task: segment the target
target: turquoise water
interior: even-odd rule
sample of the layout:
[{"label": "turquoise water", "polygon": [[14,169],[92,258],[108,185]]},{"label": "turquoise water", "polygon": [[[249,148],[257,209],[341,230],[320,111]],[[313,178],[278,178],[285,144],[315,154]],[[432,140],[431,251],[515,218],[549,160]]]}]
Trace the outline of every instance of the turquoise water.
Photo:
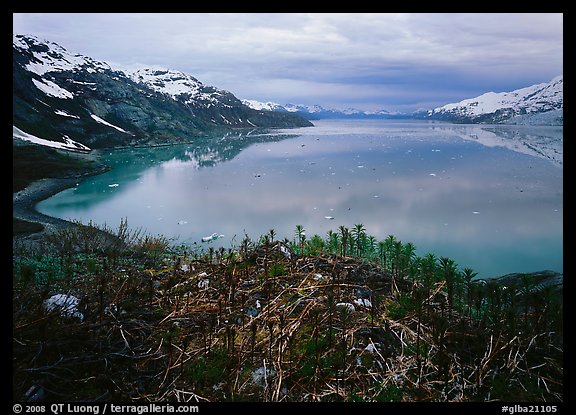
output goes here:
[{"label": "turquoise water", "polygon": [[[303,225],[308,237],[318,234],[324,237],[328,231],[361,223],[369,234],[380,240],[392,235],[403,242],[413,242],[420,256],[429,252],[454,259],[459,266],[473,268],[482,277],[547,269],[563,272],[563,188],[562,127],[485,126],[379,120],[320,120],[311,128],[275,131],[268,135],[245,132],[209,140],[198,140],[193,144],[152,148],[107,151],[103,155],[103,161],[113,167],[111,171],[84,181],[39,204],[37,209],[45,214],[115,227],[125,218],[131,228],[172,238],[174,242],[207,247],[238,246],[246,234],[255,240],[273,228],[279,238],[294,239],[295,225]],[[214,233],[224,236],[210,242],[201,239]]]}]

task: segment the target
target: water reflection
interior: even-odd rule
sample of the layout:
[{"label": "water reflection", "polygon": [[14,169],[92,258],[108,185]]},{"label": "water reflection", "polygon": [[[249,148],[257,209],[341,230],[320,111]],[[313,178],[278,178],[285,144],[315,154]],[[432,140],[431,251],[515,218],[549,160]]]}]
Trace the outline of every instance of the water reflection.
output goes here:
[{"label": "water reflection", "polygon": [[248,130],[235,133],[231,132],[216,136],[201,136],[194,139],[194,144],[184,144],[161,146],[131,148],[101,151],[102,158],[112,169],[104,175],[87,179],[82,185],[64,192],[56,199],[52,200],[49,205],[46,201],[39,205],[39,209],[48,209],[51,205],[57,209],[66,209],[83,210],[96,204],[100,204],[124,192],[128,189],[142,183],[143,176],[147,170],[160,166],[165,169],[178,168],[194,169],[209,168],[235,158],[241,151],[254,144],[265,142],[277,142],[295,137],[289,134],[280,134],[270,135],[261,130]]},{"label": "water reflection", "polygon": [[507,148],[511,150],[532,156],[539,157],[547,160],[558,166],[563,166],[563,126],[517,126],[495,125],[490,126],[470,125],[465,125],[458,128],[437,127],[444,131],[449,130],[453,130],[457,132],[461,138],[475,140],[484,145],[489,147],[498,146]]},{"label": "water reflection", "polygon": [[[323,135],[344,135],[353,134],[376,135],[380,134],[393,135],[401,130],[404,136],[422,137],[426,139],[433,137],[437,138],[455,136],[468,140],[474,141],[489,147],[502,147],[528,155],[545,159],[558,166],[563,166],[563,126],[541,126],[466,124],[454,124],[436,121],[425,122],[408,120],[388,120],[384,122],[380,120],[363,120],[358,124],[343,120],[323,120],[315,122],[321,129]],[[318,134],[318,128],[300,128],[291,131],[299,135],[313,135]],[[290,130],[278,130],[277,134],[285,133]]]},{"label": "water reflection", "polygon": [[215,247],[239,244],[245,233],[254,239],[273,228],[280,237],[293,238],[296,224],[303,225],[310,236],[316,233],[322,236],[341,225],[351,227],[361,222],[369,233],[381,240],[392,234],[404,242],[414,242],[419,256],[429,252],[454,258],[459,265],[473,268],[482,276],[550,269],[562,271],[563,205],[562,147],[555,136],[529,130],[425,123],[368,123],[356,124],[317,122],[319,127],[294,131],[300,135],[280,135],[228,136],[189,145],[115,151],[105,156],[113,168],[110,172],[93,178],[44,202],[40,207],[42,212],[56,216],[116,225],[127,216],[129,225],[170,237],[178,237],[180,242],[202,244],[202,238],[216,233],[225,236],[209,243]]}]

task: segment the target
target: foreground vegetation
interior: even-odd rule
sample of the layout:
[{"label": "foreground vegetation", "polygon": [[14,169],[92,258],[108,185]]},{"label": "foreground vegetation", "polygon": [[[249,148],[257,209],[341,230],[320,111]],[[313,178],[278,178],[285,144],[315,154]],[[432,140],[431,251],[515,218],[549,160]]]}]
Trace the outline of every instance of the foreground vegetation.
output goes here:
[{"label": "foreground vegetation", "polygon": [[[49,236],[33,249],[15,245],[13,260],[13,400],[120,401],[519,401],[563,401],[563,308],[561,296],[551,288],[539,288],[527,274],[507,286],[475,279],[475,271],[460,267],[453,260],[429,254],[419,258],[412,243],[403,243],[391,235],[381,242],[369,235],[361,224],[308,238],[300,225],[291,239],[278,240],[273,229],[255,242],[246,237],[237,248],[194,251],[185,246],[173,247],[166,238],[139,234],[123,222],[117,231],[90,226],[73,226]],[[46,309],[46,300],[56,293],[79,299],[74,309]]]}]

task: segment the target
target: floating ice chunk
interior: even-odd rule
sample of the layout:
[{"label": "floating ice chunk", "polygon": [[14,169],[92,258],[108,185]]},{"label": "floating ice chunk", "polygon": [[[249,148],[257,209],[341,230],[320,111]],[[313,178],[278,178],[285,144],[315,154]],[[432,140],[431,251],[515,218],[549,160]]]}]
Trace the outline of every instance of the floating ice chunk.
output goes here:
[{"label": "floating ice chunk", "polygon": [[212,235],[203,237],[202,240],[202,242],[209,242],[217,239],[225,237],[223,236],[225,235],[220,235],[217,233],[213,233]]},{"label": "floating ice chunk", "polygon": [[112,183],[114,184],[110,184],[107,186],[111,188],[115,187],[117,187],[120,185],[117,183]]},{"label": "floating ice chunk", "polygon": [[77,318],[81,321],[83,321],[84,315],[78,310],[78,306],[81,300],[71,295],[61,294],[56,294],[44,301],[44,309],[48,312],[60,311],[60,315],[64,317],[72,317]]}]

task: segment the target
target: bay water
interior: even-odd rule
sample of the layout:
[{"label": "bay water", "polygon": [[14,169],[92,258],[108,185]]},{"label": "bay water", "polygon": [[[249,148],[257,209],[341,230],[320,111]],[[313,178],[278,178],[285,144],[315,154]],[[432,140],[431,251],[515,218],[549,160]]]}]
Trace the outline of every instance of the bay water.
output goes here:
[{"label": "bay water", "polygon": [[381,241],[392,235],[404,243],[413,242],[420,257],[428,253],[452,258],[460,268],[470,267],[481,277],[545,270],[563,272],[563,127],[495,125],[469,125],[401,120],[317,120],[314,127],[269,131],[247,130],[206,138],[191,138],[191,143],[158,147],[102,150],[102,161],[113,168],[107,173],[91,177],[36,205],[39,212],[60,218],[116,227],[125,219],[129,228],[169,238],[173,243],[205,248],[238,247],[246,235],[255,240],[273,229],[278,239],[295,240],[295,227],[301,224],[309,240],[315,233],[325,239],[327,231],[362,224],[368,233]]}]

